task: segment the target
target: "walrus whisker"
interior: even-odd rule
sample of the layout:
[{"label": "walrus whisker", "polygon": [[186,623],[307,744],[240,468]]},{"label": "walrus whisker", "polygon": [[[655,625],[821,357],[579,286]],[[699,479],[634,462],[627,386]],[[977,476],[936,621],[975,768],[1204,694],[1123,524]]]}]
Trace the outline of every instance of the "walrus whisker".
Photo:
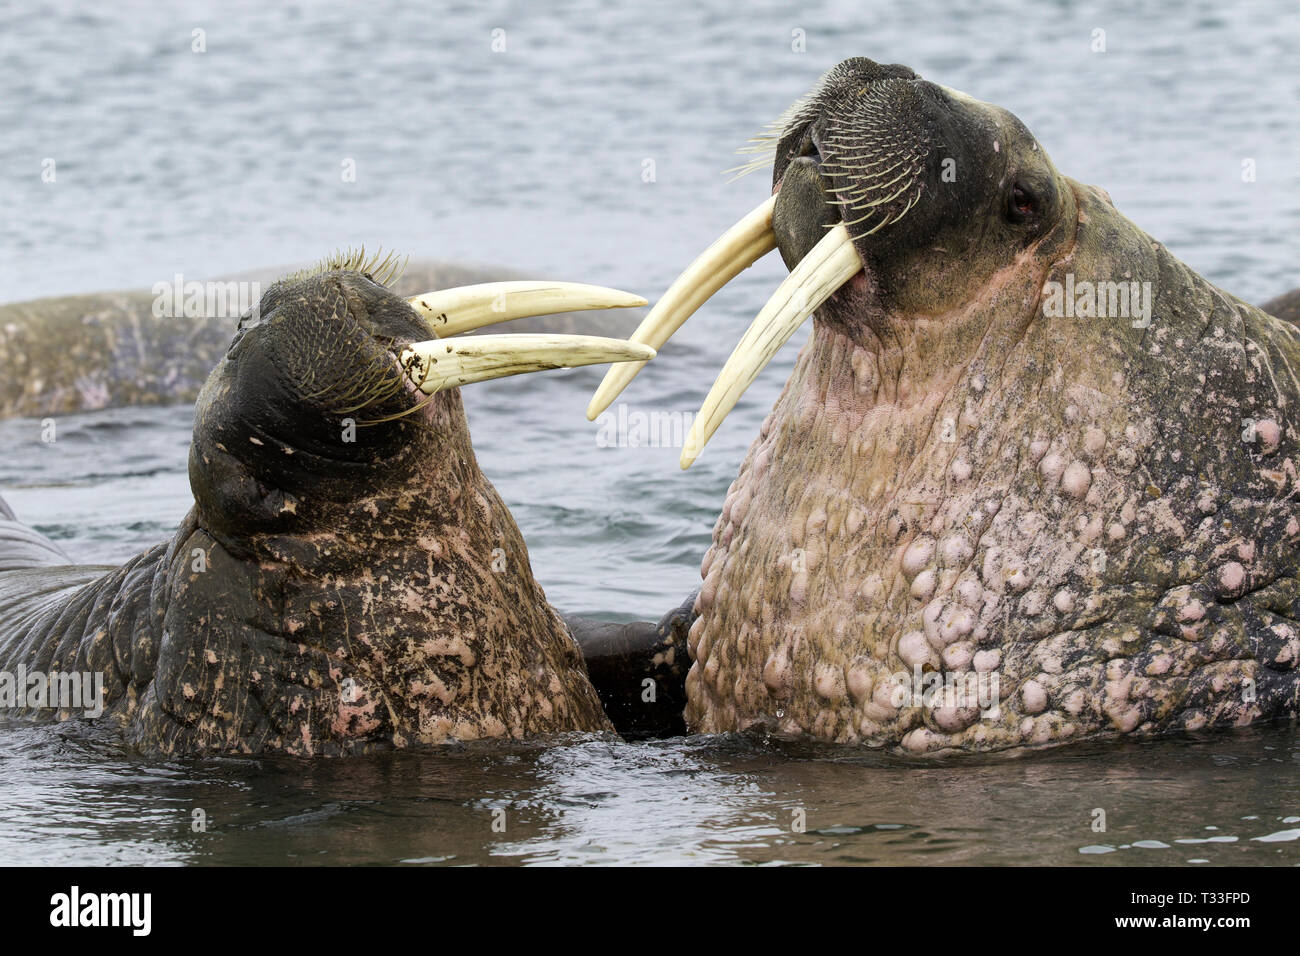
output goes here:
[{"label": "walrus whisker", "polygon": [[[353,408],[337,409],[332,409],[333,414],[340,415],[345,415],[360,411],[380,405],[401,392],[401,385],[395,388],[376,393],[366,401],[359,404]],[[416,412],[427,405],[433,399],[425,398],[416,405],[388,415],[377,418],[357,419],[356,424],[360,426],[370,426],[394,420]]]},{"label": "walrus whisker", "polygon": [[867,169],[885,164],[892,161],[892,165],[882,172],[887,172],[906,162],[908,159],[896,160],[896,154],[888,154],[875,161],[864,165],[856,162],[849,162],[860,160],[865,156],[870,157],[876,155],[872,153],[855,153],[846,151],[829,157],[824,157],[822,165],[827,168],[844,168]]},{"label": "walrus whisker", "polygon": [[[394,393],[405,388],[404,380],[408,380],[422,391],[421,387],[428,378],[427,363],[422,362],[418,357],[412,354],[405,361],[393,350],[390,355],[401,364],[401,370],[398,381],[395,385]],[[425,394],[416,404],[400,411],[376,418],[363,419],[357,422],[358,426],[371,426],[395,421],[421,411],[435,401],[437,392]],[[421,374],[418,381],[411,376],[418,368]]]},{"label": "walrus whisker", "polygon": [[364,244],[356,249],[349,248],[331,254],[310,267],[290,273],[278,279],[276,284],[285,284],[298,281],[331,271],[351,271],[367,276],[378,285],[386,286],[400,277],[409,260],[409,256],[398,257],[395,252],[384,253],[382,247],[377,253],[367,255]]},{"label": "walrus whisker", "polygon": [[[902,160],[884,170],[868,175],[863,173],[860,168],[851,165],[831,164],[822,164],[830,170],[843,169],[852,181],[851,185],[858,186],[878,180],[899,168],[907,165],[907,160]],[[888,186],[907,173],[907,169],[894,179],[882,185]]]},{"label": "walrus whisker", "polygon": [[757,170],[765,168],[773,164],[775,156],[774,152],[760,160],[756,160],[750,163],[724,170],[722,174],[735,173],[727,182],[729,184]]},{"label": "walrus whisker", "polygon": [[426,396],[416,404],[404,410],[377,418],[359,420],[355,423],[359,426],[371,426],[388,423],[415,414],[430,405],[435,400],[435,396]]},{"label": "walrus whisker", "polygon": [[[304,398],[314,400],[329,397],[328,405],[333,414],[346,414],[372,405],[391,397],[400,390],[400,381],[391,369],[373,364],[358,372],[343,388],[331,387],[313,393],[305,394]],[[385,376],[389,377],[388,381],[384,380]]]},{"label": "walrus whisker", "polygon": [[366,408],[390,398],[400,390],[400,381],[384,380],[384,375],[393,376],[392,368],[382,370],[375,368],[371,368],[368,375],[356,382],[350,390],[337,398],[338,402],[347,404],[331,406],[331,411],[337,414],[345,414]]},{"label": "walrus whisker", "polygon": [[878,223],[869,230],[859,233],[854,237],[855,241],[866,237],[872,235],[888,224],[890,224],[887,217]]},{"label": "walrus whisker", "polygon": [[921,191],[918,187],[917,192],[891,222],[890,225],[898,223],[917,202],[920,199]]},{"label": "walrus whisker", "polygon": [[910,187],[910,183],[904,186],[890,196],[864,203],[857,204],[859,208],[871,210],[867,213],[858,219],[846,221],[845,225],[854,225],[864,221],[872,215],[877,208],[885,205],[893,201],[904,194]]},{"label": "walrus whisker", "polygon": [[824,171],[833,173],[838,170],[843,170],[845,177],[849,182],[844,185],[831,188],[826,191],[831,192],[840,192],[852,189],[865,189],[865,182],[886,174],[902,165],[902,163],[895,164],[877,174],[869,176],[864,174],[856,167],[835,163],[827,163],[823,162]]},{"label": "walrus whisker", "polygon": [[789,127],[802,119],[804,111],[811,109],[811,104],[824,83],[829,72],[811,91],[798,99],[777,118],[748,140],[746,144],[736,149],[737,154],[759,154],[757,158],[723,171],[723,175],[735,173],[727,182],[733,182],[757,170],[772,165],[779,142]]}]

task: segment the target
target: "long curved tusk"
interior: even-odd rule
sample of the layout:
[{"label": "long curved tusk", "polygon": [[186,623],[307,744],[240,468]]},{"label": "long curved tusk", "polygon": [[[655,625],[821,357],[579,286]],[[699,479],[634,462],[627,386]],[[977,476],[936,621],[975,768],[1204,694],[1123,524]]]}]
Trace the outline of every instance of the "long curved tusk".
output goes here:
[{"label": "long curved tusk", "polygon": [[847,281],[864,267],[846,227],[842,222],[829,231],[790,273],[759,312],[723,367],[692,425],[680,458],[681,468],[689,468],[718,427],[756,377],[803,322],[811,314]]},{"label": "long curved tusk", "polygon": [[[771,223],[775,201],[774,195],[744,217],[724,233],[687,267],[657,302],[631,337],[631,341],[645,343],[658,350],[713,294],[777,245]],[[586,418],[593,420],[606,409],[639,372],[645,363],[627,363],[610,368],[588,405]]]},{"label": "long curved tusk", "polygon": [[593,336],[549,334],[500,334],[435,339],[412,344],[401,353],[400,360],[408,375],[421,391],[430,395],[447,388],[529,372],[622,361],[647,361],[655,356],[655,350],[647,346],[618,339]]},{"label": "long curved tusk", "polygon": [[485,326],[523,317],[574,311],[645,306],[648,302],[643,297],[611,288],[577,283],[538,281],[505,281],[465,286],[418,295],[406,300],[431,326],[435,334],[442,338],[460,334]]}]

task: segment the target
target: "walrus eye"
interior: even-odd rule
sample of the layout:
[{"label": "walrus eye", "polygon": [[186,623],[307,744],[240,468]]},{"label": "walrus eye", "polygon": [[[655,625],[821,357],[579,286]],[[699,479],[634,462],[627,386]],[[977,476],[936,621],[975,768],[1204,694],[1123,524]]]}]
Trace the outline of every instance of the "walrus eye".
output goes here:
[{"label": "walrus eye", "polygon": [[227,355],[232,356],[248,330],[261,325],[261,308],[260,304],[252,308],[243,314],[227,350]]},{"label": "walrus eye", "polygon": [[1014,183],[1009,197],[1007,217],[1011,221],[1017,223],[1023,223],[1036,215],[1038,211],[1038,203],[1035,196],[1019,183]]}]

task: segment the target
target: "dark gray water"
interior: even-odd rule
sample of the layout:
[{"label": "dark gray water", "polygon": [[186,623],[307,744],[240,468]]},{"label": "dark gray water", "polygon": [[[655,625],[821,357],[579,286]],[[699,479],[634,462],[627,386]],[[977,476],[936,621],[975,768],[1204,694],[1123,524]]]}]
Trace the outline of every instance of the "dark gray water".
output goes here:
[{"label": "dark gray water", "polygon": [[[3,860],[16,863],[422,864],[509,863],[728,863],[1158,865],[1294,865],[1300,862],[1300,751],[1292,731],[1257,729],[1211,737],[1030,753],[1017,757],[969,757],[919,764],[897,758],[734,738],[696,739],[640,744],[577,738],[554,746],[490,745],[346,760],[238,759],[152,763],[124,759],[115,749],[17,726],[0,737],[0,767],[4,773]],[[197,810],[207,830],[194,832]]]},{"label": "dark gray water", "polygon": [[[194,278],[313,258],[347,243],[383,244],[420,257],[487,263],[658,295],[691,257],[768,193],[762,173],[727,185],[734,151],[839,59],[857,54],[897,63],[1018,113],[1068,175],[1106,187],[1121,209],[1209,279],[1253,302],[1300,284],[1299,72],[1294,60],[1300,15],[1294,5],[1102,5],[920,2],[735,5],[721,2],[601,8],[594,4],[368,5],[44,5],[0,8],[1,300]],[[472,748],[353,761],[141,762],[37,728],[0,734],[0,859],[28,862],[803,862],[1300,863],[1300,740],[1290,728],[917,765],[883,757],[735,740],[634,744],[577,739],[554,747]],[[536,572],[557,607],[616,619],[659,616],[692,589],[725,488],[793,362],[797,341],[761,376],[688,474],[677,470],[677,448],[600,448],[582,410],[601,372],[582,369],[483,384],[465,391],[477,454],[524,530]],[[37,421],[0,422],[0,494],[83,561],[117,561],[168,535],[190,504],[184,469],[190,411],[128,409],[59,419],[57,443],[42,444]],[[723,289],[624,396],[633,410],[693,412],[742,329],[785,272],[771,257]],[[192,30],[206,29],[207,53],[191,53]],[[1107,53],[1091,53],[1093,30],[1105,29]],[[209,815],[207,833],[190,830],[195,808]],[[41,182],[43,159],[56,159],[56,182]],[[505,29],[506,52],[490,51],[494,28]],[[341,182],[341,163],[355,160],[357,182]],[[1256,182],[1242,182],[1242,160],[1255,160]],[[791,52],[793,30],[805,32],[806,53]],[[496,809],[505,809],[505,833],[491,830]],[[1095,809],[1105,810],[1107,831],[1094,833]]]}]

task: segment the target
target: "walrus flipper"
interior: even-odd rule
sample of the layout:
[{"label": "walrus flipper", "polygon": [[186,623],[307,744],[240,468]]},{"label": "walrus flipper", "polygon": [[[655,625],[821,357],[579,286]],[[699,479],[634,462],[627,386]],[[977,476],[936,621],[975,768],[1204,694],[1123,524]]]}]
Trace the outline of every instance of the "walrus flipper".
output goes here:
[{"label": "walrus flipper", "polygon": [[73,559],[61,548],[45,536],[19,521],[4,499],[0,496],[0,572],[24,568],[74,564]]},{"label": "walrus flipper", "polygon": [[[112,704],[128,695],[121,662],[134,660],[131,644],[137,632],[135,602],[118,597],[124,575],[143,561],[137,557],[123,568],[75,564],[63,549],[38,532],[16,520],[12,509],[0,498],[0,604],[0,670],[11,672],[22,668],[28,673],[97,673],[105,696],[100,702]],[[13,713],[34,720],[62,720],[71,714],[65,702],[40,701],[34,704],[27,697],[17,703]],[[150,551],[142,558],[150,575],[157,555]],[[142,593],[146,606],[149,594],[147,587]]]},{"label": "walrus flipper", "polygon": [[686,729],[683,714],[686,701],[685,679],[691,663],[686,644],[688,631],[694,618],[695,592],[657,622],[609,623],[568,615],[562,615],[583,653],[589,675],[607,715],[617,731],[627,739],[662,738],[685,735]]}]

